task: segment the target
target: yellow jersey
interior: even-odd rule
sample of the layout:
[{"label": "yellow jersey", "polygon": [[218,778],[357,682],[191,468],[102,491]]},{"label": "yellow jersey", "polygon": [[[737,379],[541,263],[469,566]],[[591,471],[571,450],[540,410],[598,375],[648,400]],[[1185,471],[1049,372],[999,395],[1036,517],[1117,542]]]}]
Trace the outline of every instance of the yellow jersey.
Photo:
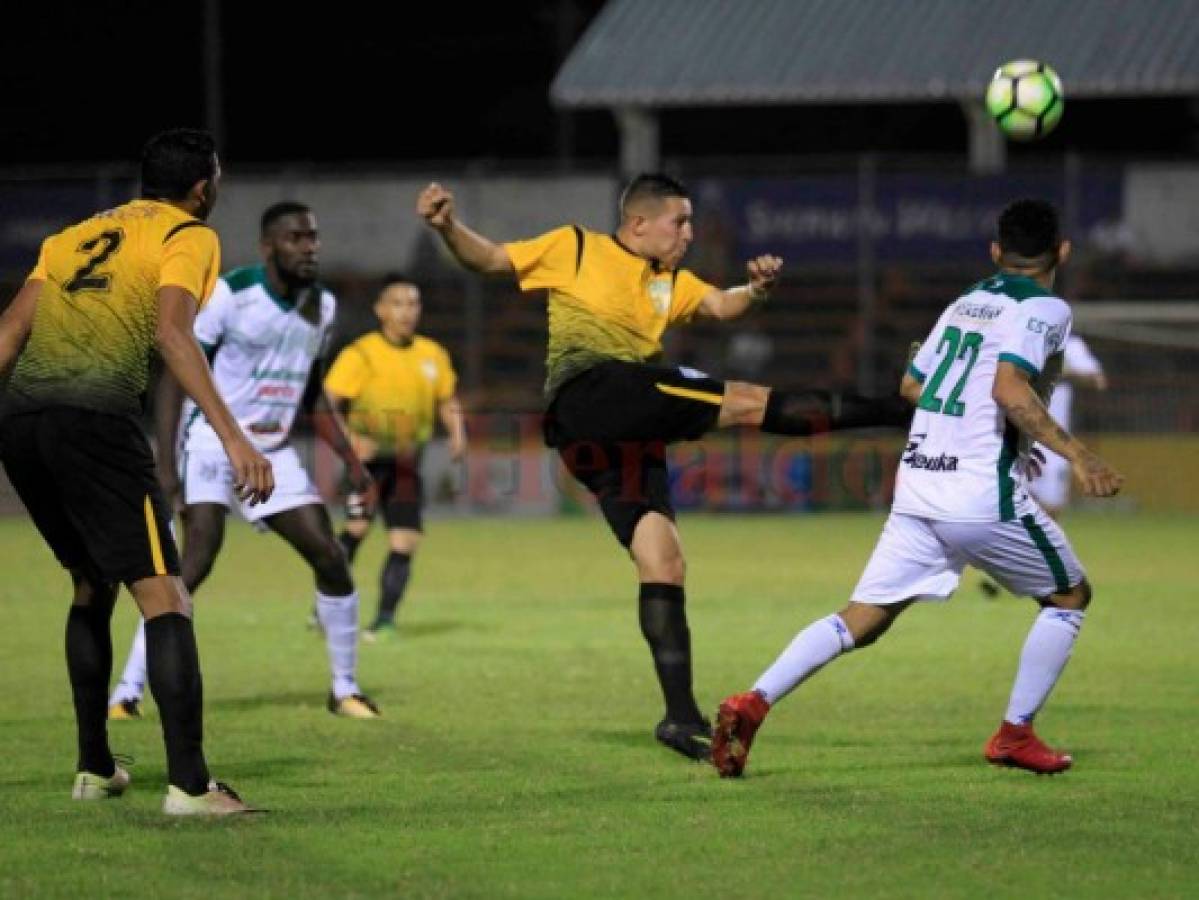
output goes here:
[{"label": "yellow jersey", "polygon": [[76,406],[112,413],[140,414],[157,327],[157,289],[168,284],[186,289],[203,305],[214,287],[219,271],[219,242],[214,230],[176,207],[157,201],[140,199],[95,215],[46,239],[29,280],[42,280],[29,339],[20,355],[9,384],[13,410]]},{"label": "yellow jersey", "polygon": [[337,356],[324,381],[324,387],[329,393],[351,401],[347,423],[352,431],[368,436],[377,443],[382,455],[413,451],[432,438],[437,405],[454,396],[457,377],[448,354],[436,341],[417,335],[408,345],[393,344],[379,330],[367,334],[348,345]]},{"label": "yellow jersey", "polygon": [[604,360],[650,362],[662,352],[661,338],[667,326],[691,320],[704,295],[715,289],[686,270],[666,270],[626,248],[613,236],[596,233],[574,226],[565,226],[531,239],[503,244],[514,266],[521,290],[548,289],[549,338],[548,342],[546,394],[552,397],[559,387],[574,376]]}]

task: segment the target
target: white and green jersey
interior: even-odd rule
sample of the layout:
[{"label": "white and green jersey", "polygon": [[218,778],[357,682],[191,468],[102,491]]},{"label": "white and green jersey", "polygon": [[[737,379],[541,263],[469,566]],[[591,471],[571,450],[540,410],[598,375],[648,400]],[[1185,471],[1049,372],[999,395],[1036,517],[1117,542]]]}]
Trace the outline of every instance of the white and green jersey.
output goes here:
[{"label": "white and green jersey", "polygon": [[[219,279],[210,300],[195,319],[195,335],[211,356],[215,386],[248,437],[261,451],[277,448],[287,441],[314,362],[323,350],[335,317],[336,299],[324,289],[309,292],[297,307],[271,293],[262,265],[234,270]],[[184,405],[180,440],[187,448],[220,448],[219,439],[199,409],[189,399]]]},{"label": "white and green jersey", "polygon": [[1027,277],[1002,273],[977,284],[944,311],[908,370],[924,386],[899,468],[893,509],[897,512],[935,520],[961,522],[1010,521],[1032,512],[1036,503],[1029,498],[1022,469],[1020,437],[991,396],[998,362],[1014,363],[1038,380],[1063,349],[1073,324],[1069,305]]}]

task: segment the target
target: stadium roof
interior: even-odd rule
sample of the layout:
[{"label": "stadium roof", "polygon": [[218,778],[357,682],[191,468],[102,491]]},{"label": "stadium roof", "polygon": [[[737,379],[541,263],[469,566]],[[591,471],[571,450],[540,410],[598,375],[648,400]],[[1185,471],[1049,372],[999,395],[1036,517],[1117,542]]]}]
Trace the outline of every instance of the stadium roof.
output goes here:
[{"label": "stadium roof", "polygon": [[980,97],[996,66],[1012,58],[1045,60],[1061,74],[1068,97],[1125,97],[1199,94],[1199,0],[611,0],[580,40],[551,85],[552,102],[567,107],[641,107],[955,100]]}]

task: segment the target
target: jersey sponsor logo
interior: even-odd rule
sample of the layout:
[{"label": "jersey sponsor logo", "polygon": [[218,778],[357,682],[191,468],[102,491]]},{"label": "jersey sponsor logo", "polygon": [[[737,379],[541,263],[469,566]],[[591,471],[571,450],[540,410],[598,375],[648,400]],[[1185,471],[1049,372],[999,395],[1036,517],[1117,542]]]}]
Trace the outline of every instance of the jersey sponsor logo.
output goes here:
[{"label": "jersey sponsor logo", "polygon": [[1003,307],[976,301],[960,301],[954,308],[954,314],[986,322],[992,321],[1000,316],[1004,311]]},{"label": "jersey sponsor logo", "polygon": [[928,434],[914,434],[904,450],[901,462],[913,469],[919,469],[931,472],[957,472],[959,463],[959,457],[943,453],[937,456],[930,456],[920,453],[918,449],[922,441]]},{"label": "jersey sponsor logo", "polygon": [[437,368],[436,363],[431,360],[424,360],[421,364],[422,371],[427,380],[431,381],[435,381],[437,376]]},{"label": "jersey sponsor logo", "polygon": [[247,428],[251,433],[260,435],[280,433],[283,430],[282,425],[279,421],[252,422]]},{"label": "jersey sponsor logo", "polygon": [[307,372],[300,372],[283,368],[256,368],[251,372],[250,377],[257,380],[270,379],[299,382],[307,382],[309,376]]},{"label": "jersey sponsor logo", "polygon": [[1055,324],[1036,318],[1030,317],[1026,325],[1027,330],[1035,334],[1046,336],[1046,345],[1054,352],[1061,347],[1064,341],[1066,326],[1062,324]]},{"label": "jersey sponsor logo", "polygon": [[671,305],[672,297],[671,282],[665,279],[658,279],[650,282],[648,288],[650,299],[656,313],[661,316],[667,315]]},{"label": "jersey sponsor logo", "polygon": [[680,374],[689,379],[706,379],[709,377],[707,373],[690,367],[680,366],[676,368]]},{"label": "jersey sponsor logo", "polygon": [[255,394],[257,398],[280,399],[295,399],[298,394],[297,388],[293,386],[281,384],[264,384],[259,386]]}]

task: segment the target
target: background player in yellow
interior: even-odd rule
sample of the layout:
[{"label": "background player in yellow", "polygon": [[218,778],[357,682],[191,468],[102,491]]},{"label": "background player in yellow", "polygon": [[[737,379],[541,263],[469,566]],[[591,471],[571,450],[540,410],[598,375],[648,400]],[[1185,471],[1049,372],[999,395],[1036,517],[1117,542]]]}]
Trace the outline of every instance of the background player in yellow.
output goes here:
[{"label": "background player in yellow", "polygon": [[142,154],[142,198],[98,214],[45,240],[36,267],[0,322],[0,378],[17,361],[4,395],[3,464],[31,518],[75,583],[66,632],[66,653],[78,728],[78,764],[72,797],[92,801],[122,794],[130,777],[113,759],[106,733],[107,691],[112,665],[110,619],[120,583],[128,586],[146,619],[150,687],[160,707],[169,781],[163,812],[179,815],[215,815],[249,811],[232,789],[211,779],[202,750],[202,685],[188,593],[181,581],[178,553],[169,527],[170,513],[154,475],[154,459],[138,421],[153,350],[213,423],[229,459],[239,495],[252,502],[268,499],[274,487],[270,463],[250,444],[216,391],[205,359],[191,332],[194,317],[213,289],[220,263],[217,235],[204,223],[216,200],[220,171],[212,137],[202,131],[176,130],[152,137]]},{"label": "background player in yellow", "polygon": [[[461,407],[455,394],[456,376],[447,351],[433,340],[416,334],[421,314],[420,289],[402,274],[387,275],[373,308],[381,326],[350,344],[339,353],[324,382],[326,392],[346,415],[355,449],[374,479],[375,494],[388,530],[389,554],[382,570],[378,613],[363,637],[370,641],[395,633],[394,617],[410,576],[411,564],[422,535],[422,491],[420,463],[422,449],[432,436],[438,418],[448,434],[451,459],[459,460],[467,445]],[[354,492],[348,497],[346,526],[339,538],[351,562],[369,528],[376,508],[373,499]]]},{"label": "background player in yellow", "polygon": [[526,241],[498,244],[465,226],[457,217],[452,193],[434,182],[418,196],[417,211],[463,265],[484,274],[514,277],[523,291],[548,289],[549,336],[547,362],[545,437],[574,476],[594,494],[614,534],[632,556],[639,580],[639,618],[665,699],[666,713],[654,731],[659,742],[695,760],[708,758],[711,730],[693,696],[690,639],[684,606],[684,558],[671,503],[664,451],[666,443],[695,439],[714,428],[748,424],[777,434],[804,435],[835,429],[874,426],[907,427],[912,408],[901,397],[873,398],[819,391],[784,392],[749,383],[717,380],[693,369],[659,365],[664,330],[697,317],[734,320],[766,297],[780,273],[782,259],[765,254],[747,262],[747,283],[721,290],[679,267],[693,237],[691,201],[686,186],[661,173],[634,177],[621,195],[619,229],[611,236],[568,225]]}]

